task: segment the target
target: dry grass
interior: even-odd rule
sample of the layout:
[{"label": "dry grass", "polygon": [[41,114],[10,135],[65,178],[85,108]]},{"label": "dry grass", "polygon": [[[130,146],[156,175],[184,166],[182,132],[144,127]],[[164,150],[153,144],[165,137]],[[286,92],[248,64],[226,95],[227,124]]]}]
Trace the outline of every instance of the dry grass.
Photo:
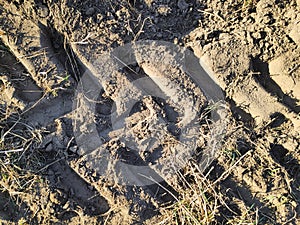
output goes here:
[{"label": "dry grass", "polygon": [[[186,168],[177,174],[177,180],[174,184],[174,189],[178,192],[179,196],[175,204],[161,208],[162,218],[159,224],[219,224],[221,216],[225,219],[226,215],[222,215],[224,208],[236,217],[227,217],[228,224],[258,224],[257,219],[257,215],[258,211],[246,206],[241,202],[239,206],[244,209],[241,214],[236,213],[229,204],[230,200],[220,185],[232,172],[243,159],[249,156],[248,154],[241,156],[234,147],[230,147],[228,142],[226,146],[222,151],[221,155],[227,158],[228,165],[225,165],[226,170],[217,177],[213,174],[216,167],[212,165],[204,174],[199,167],[197,161],[190,161]],[[7,193],[20,209],[24,199],[28,198],[30,194],[36,188],[36,184],[44,182],[38,173],[45,165],[46,159],[39,152],[36,147],[42,142],[43,136],[43,130],[34,129],[30,126],[21,122],[16,113],[6,120],[2,120],[0,125],[2,130],[1,137],[0,164],[1,179],[0,182],[0,191]],[[25,221],[29,221],[33,218],[23,216],[18,221],[19,224],[26,224]],[[36,215],[33,211],[31,216]]]},{"label": "dry grass", "polygon": [[[45,161],[45,160],[42,156],[35,148],[42,139],[41,131],[35,130],[28,125],[21,122],[18,118],[18,114],[16,112],[6,119],[2,119],[0,123],[1,130],[0,153],[0,192],[8,195],[10,199],[6,199],[8,205],[11,200],[16,205],[17,211],[21,209],[24,199],[27,198],[34,189],[36,184],[43,182],[40,176],[35,173],[36,169],[40,167]],[[18,215],[18,212],[15,212],[19,219],[18,224],[25,224],[26,219],[22,215]],[[5,209],[6,205],[3,206]]]},{"label": "dry grass", "polygon": [[[263,182],[272,182],[285,181],[284,185],[279,186],[286,189],[287,195],[281,195],[275,191],[271,193],[256,193],[253,185],[248,187],[253,198],[256,197],[266,206],[273,210],[272,214],[277,215],[281,215],[281,210],[285,210],[289,207],[296,207],[294,200],[292,187],[290,186],[291,178],[284,168],[274,161],[270,155],[268,148],[270,144],[263,139],[256,138],[252,141],[243,124],[236,125],[233,121],[227,132],[226,141],[221,150],[219,156],[212,165],[204,173],[199,167],[197,161],[190,161],[184,170],[178,173],[177,180],[173,182],[173,188],[179,195],[176,199],[176,203],[170,206],[162,207],[160,210],[162,215],[159,224],[218,224],[222,223],[231,224],[268,224],[267,221],[272,224],[280,219],[271,218],[263,212],[259,206],[254,204],[246,204],[242,193],[238,193],[242,196],[234,196],[230,194],[231,190],[223,183],[228,180],[235,182],[237,186],[244,185],[243,181],[239,175],[241,168],[245,168],[257,175],[262,174],[268,174],[261,178]],[[43,183],[42,177],[39,173],[40,169],[45,167],[46,159],[36,148],[43,139],[43,130],[33,129],[30,125],[22,123],[19,119],[18,114],[13,114],[7,119],[2,119],[0,125],[1,129],[0,170],[1,177],[0,184],[0,191],[9,195],[11,200],[17,204],[20,210],[24,199],[28,197],[36,187],[36,184]],[[242,153],[238,148],[239,137],[248,137],[247,142],[250,142],[252,146],[249,151]],[[35,216],[35,212],[31,212],[33,213],[22,216],[18,219],[19,224],[26,224],[25,221],[29,221]],[[266,129],[262,128],[260,132],[266,136],[263,132],[270,132]],[[295,215],[291,215],[290,220],[293,221]],[[219,173],[220,168],[224,168]],[[272,132],[278,132],[278,129]]]},{"label": "dry grass", "polygon": [[[218,224],[222,223],[231,224],[273,224],[281,220],[278,216],[282,213],[281,210],[288,210],[292,201],[293,201],[290,194],[285,197],[275,190],[273,194],[262,191],[258,189],[255,179],[259,182],[277,182],[283,179],[288,180],[288,176],[283,168],[279,167],[274,161],[270,155],[267,148],[268,144],[256,137],[252,143],[250,136],[250,132],[243,124],[237,125],[233,120],[227,134],[226,140],[220,152],[219,156],[209,168],[203,173],[199,167],[197,162],[191,161],[185,169],[184,172],[178,173],[178,181],[173,183],[173,187],[179,194],[176,203],[168,207],[161,209],[163,218],[160,224]],[[253,173],[253,180],[250,186],[242,180],[241,176],[242,172],[246,175]],[[246,145],[239,137],[249,137],[245,141],[249,142],[249,148],[245,153],[237,145]],[[292,209],[289,221],[295,219]],[[287,186],[283,185],[286,188],[290,188],[287,181]],[[265,128],[262,128],[261,132],[265,132]],[[247,192],[239,192],[245,190]],[[270,212],[265,208],[269,208]]]},{"label": "dry grass", "polygon": [[195,162],[190,162],[186,170],[188,171],[184,173],[177,173],[180,180],[174,188],[179,194],[179,196],[176,203],[168,207],[162,209],[163,220],[158,224],[173,224],[180,225],[187,224],[191,225],[196,224],[218,224],[225,219],[227,215],[221,214],[224,209],[235,217],[228,215],[227,221],[227,224],[258,224],[258,211],[244,205],[241,201],[239,206],[244,208],[241,215],[227,203],[231,201],[222,191],[220,185],[230,173],[230,170],[234,169],[234,166],[222,173],[220,179],[212,180],[209,174],[216,168],[212,167],[204,175]]}]

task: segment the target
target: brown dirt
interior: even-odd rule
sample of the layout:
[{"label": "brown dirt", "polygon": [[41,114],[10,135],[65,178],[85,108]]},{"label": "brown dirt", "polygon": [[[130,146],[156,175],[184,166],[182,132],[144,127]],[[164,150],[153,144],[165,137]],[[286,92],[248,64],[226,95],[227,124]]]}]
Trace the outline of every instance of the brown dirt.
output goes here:
[{"label": "brown dirt", "polygon": [[[196,0],[128,0],[90,1],[68,0],[14,0],[0,1],[0,106],[1,124],[0,160],[0,221],[5,224],[148,224],[273,224],[298,224],[300,220],[300,179],[299,175],[300,145],[300,46],[300,2],[275,0],[206,1]],[[226,117],[214,123],[211,100],[221,100],[224,96]],[[217,138],[216,153],[209,152],[212,137]],[[216,81],[196,75],[204,72],[203,68]],[[188,149],[195,150],[192,159],[188,159]],[[161,41],[169,43],[168,47],[161,45]],[[149,48],[147,40],[154,40]],[[175,167],[173,155],[178,162]],[[192,127],[188,125],[196,120]]]}]

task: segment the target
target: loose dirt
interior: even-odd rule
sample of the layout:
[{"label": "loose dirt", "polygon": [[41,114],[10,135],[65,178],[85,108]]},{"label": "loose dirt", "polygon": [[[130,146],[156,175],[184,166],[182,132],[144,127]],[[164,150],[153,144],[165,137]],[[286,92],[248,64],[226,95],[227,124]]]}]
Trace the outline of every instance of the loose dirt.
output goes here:
[{"label": "loose dirt", "polygon": [[1,146],[0,219],[2,223],[37,224],[164,224],[299,224],[300,207],[299,173],[300,147],[300,61],[300,2],[275,0],[206,1],[196,0],[128,0],[90,1],[68,0],[10,0],[0,2],[0,82]]}]

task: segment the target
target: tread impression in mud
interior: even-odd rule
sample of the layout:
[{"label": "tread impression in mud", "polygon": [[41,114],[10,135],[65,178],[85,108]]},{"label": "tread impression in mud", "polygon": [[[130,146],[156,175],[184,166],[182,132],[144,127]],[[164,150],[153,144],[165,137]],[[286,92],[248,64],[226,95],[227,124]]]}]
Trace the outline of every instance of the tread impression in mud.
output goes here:
[{"label": "tread impression in mud", "polygon": [[256,224],[298,224],[300,214],[300,163],[300,60],[300,2],[296,0],[285,1],[273,0],[204,1],[200,0],[111,0],[107,1],[85,0],[0,0],[0,113],[1,117],[0,168],[0,222],[6,224]]}]

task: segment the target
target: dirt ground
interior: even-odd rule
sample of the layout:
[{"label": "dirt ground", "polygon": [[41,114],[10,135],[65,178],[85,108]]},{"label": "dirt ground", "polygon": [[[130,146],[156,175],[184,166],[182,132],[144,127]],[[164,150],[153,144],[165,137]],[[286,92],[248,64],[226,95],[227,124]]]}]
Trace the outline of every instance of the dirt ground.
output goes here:
[{"label": "dirt ground", "polygon": [[128,0],[48,0],[0,0],[0,124],[1,128],[0,155],[0,221],[4,224],[264,224],[300,224],[300,0]]}]

